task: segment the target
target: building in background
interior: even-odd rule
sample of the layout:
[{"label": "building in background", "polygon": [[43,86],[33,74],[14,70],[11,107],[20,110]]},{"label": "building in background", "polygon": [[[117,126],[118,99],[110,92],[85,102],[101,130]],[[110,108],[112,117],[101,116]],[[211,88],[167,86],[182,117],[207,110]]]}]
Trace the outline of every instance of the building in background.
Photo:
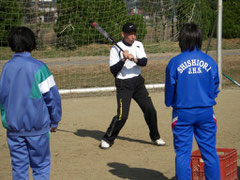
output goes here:
[{"label": "building in background", "polygon": [[128,14],[143,14],[143,9],[141,8],[141,4],[139,0],[125,0],[126,5]]},{"label": "building in background", "polygon": [[57,14],[57,10],[56,5],[57,0],[21,0],[20,3],[22,4],[24,15],[24,19],[26,23],[35,23],[40,21],[41,22],[47,22],[47,23],[56,21]]}]

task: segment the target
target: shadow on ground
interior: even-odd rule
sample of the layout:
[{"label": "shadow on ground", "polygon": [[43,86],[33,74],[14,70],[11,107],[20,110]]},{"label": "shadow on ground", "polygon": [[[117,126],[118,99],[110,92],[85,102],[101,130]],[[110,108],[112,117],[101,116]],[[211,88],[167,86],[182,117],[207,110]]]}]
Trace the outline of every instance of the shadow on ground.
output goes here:
[{"label": "shadow on ground", "polygon": [[[153,170],[142,168],[132,168],[127,166],[127,165],[115,162],[113,162],[108,164],[110,167],[114,168],[110,170],[111,173],[121,178],[127,178],[133,180],[147,180],[145,179],[152,180],[156,180],[154,179],[163,180],[175,180],[176,178],[174,177],[170,179],[166,177],[160,172]],[[75,132],[61,129],[57,129],[58,131],[75,134],[76,136],[85,137],[89,137],[99,141],[101,140],[105,133],[101,131],[97,130],[93,130],[79,129]],[[146,144],[151,144],[151,143],[146,141],[135,139],[119,136],[118,135],[118,139],[125,140],[132,142],[136,142]],[[238,166],[237,169],[237,176],[239,180],[240,178],[240,166]]]},{"label": "shadow on ground", "polygon": [[123,179],[138,180],[175,180],[176,178],[174,177],[170,179],[163,175],[162,173],[155,170],[154,170],[143,168],[129,167],[128,165],[116,162],[110,162],[112,163],[108,163],[108,166],[112,168],[112,169],[109,170],[109,172],[118,177]]},{"label": "shadow on ground", "polygon": [[[128,165],[116,162],[111,162],[113,163],[108,163],[108,166],[112,168],[109,172],[116,176],[117,176],[124,179],[137,180],[176,180],[175,176],[170,179],[163,175],[162,173],[155,170],[148,169],[144,168],[140,168],[130,167]],[[239,180],[240,178],[240,166],[238,166],[237,169],[237,176]]]},{"label": "shadow on ground", "polygon": [[[90,137],[97,140],[98,141],[100,141],[104,135],[106,133],[98,130],[89,130],[83,129],[79,129],[75,132],[73,133],[76,135],[82,137]],[[147,141],[136,139],[126,137],[118,136],[117,139],[126,140],[126,141],[135,142],[146,144],[152,144],[149,140],[149,142]]]}]

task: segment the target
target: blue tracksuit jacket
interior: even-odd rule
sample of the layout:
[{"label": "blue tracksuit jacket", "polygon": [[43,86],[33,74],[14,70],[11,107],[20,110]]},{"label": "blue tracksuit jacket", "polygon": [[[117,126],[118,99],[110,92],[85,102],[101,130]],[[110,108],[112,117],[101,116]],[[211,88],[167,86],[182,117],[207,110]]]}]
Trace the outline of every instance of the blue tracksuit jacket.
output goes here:
[{"label": "blue tracksuit jacket", "polygon": [[40,135],[49,132],[50,127],[57,127],[58,123],[61,119],[61,101],[59,93],[53,77],[46,65],[42,62],[31,57],[30,52],[24,52],[22,53],[15,53],[11,59],[3,66],[0,82],[0,100],[2,123],[7,130],[8,135],[29,136]]},{"label": "blue tracksuit jacket", "polygon": [[195,48],[192,52],[186,51],[171,59],[166,69],[165,92],[165,103],[167,107],[171,106],[174,108],[189,108],[208,107],[212,106],[216,104],[215,99],[219,92],[218,88],[219,84],[218,68],[216,62],[209,56],[201,51]]},{"label": "blue tracksuit jacket", "polygon": [[216,150],[216,120],[212,106],[216,104],[215,99],[219,92],[218,88],[219,82],[217,63],[209,56],[196,48],[192,51],[185,51],[171,59],[166,69],[165,92],[165,102],[166,106],[173,106],[172,128],[174,139],[174,147],[176,155],[175,161],[176,167],[176,178],[179,180],[190,180],[191,178],[190,159],[192,147],[192,139],[194,135],[199,147],[205,163],[204,169],[206,179],[211,180],[219,180],[220,178],[219,159]]}]

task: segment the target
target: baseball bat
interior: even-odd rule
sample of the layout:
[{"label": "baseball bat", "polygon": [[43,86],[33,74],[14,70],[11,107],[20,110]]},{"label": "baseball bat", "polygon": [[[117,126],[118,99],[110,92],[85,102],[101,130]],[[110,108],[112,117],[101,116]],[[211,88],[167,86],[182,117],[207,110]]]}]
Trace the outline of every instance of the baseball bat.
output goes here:
[{"label": "baseball bat", "polygon": [[228,76],[226,74],[222,73],[224,76],[235,84],[240,87],[240,84],[236,81],[232,79]]},{"label": "baseball bat", "polygon": [[[207,55],[209,47],[212,39],[215,28],[216,28],[217,21],[216,19],[211,33],[210,39],[209,39],[207,47],[205,52]],[[228,79],[235,84],[240,87],[240,84],[236,81],[231,78],[222,72],[223,75]]]},{"label": "baseball bat", "polygon": [[117,46],[121,51],[124,51],[116,42],[107,32],[103,29],[95,22],[93,22],[92,25],[93,26],[107,39],[113,44]]}]

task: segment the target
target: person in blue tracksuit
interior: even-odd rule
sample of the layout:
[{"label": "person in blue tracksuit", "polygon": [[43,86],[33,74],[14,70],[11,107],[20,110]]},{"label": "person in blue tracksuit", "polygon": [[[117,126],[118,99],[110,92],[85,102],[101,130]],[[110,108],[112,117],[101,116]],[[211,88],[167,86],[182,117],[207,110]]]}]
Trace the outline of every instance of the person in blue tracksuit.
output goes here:
[{"label": "person in blue tracksuit", "polygon": [[165,103],[167,107],[172,106],[172,129],[174,141],[174,147],[176,155],[175,161],[176,177],[179,180],[191,180],[191,170],[190,166],[192,146],[193,136],[194,135],[202,155],[205,164],[204,168],[205,172],[205,176],[207,180],[220,180],[220,175],[219,158],[216,149],[216,135],[217,127],[213,107],[216,103],[215,99],[219,92],[218,88],[219,84],[218,68],[216,62],[209,56],[201,51],[202,39],[202,33],[199,27],[193,23],[186,23],[180,31],[179,40],[179,44],[181,51],[181,53],[171,59],[166,68],[165,85]]},{"label": "person in blue tracksuit", "polygon": [[11,158],[13,180],[29,179],[29,174],[28,170],[29,166],[32,168],[32,172],[34,180],[48,180],[50,173],[50,166],[51,162],[50,158],[49,137],[49,131],[54,132],[56,131],[58,124],[61,119],[62,110],[61,105],[61,99],[53,77],[45,63],[31,57],[31,53],[36,47],[36,42],[34,33],[28,27],[17,27],[10,32],[8,39],[9,45],[14,53],[11,60],[8,61],[3,67],[0,80],[0,103],[2,124],[7,129],[7,140]]}]

